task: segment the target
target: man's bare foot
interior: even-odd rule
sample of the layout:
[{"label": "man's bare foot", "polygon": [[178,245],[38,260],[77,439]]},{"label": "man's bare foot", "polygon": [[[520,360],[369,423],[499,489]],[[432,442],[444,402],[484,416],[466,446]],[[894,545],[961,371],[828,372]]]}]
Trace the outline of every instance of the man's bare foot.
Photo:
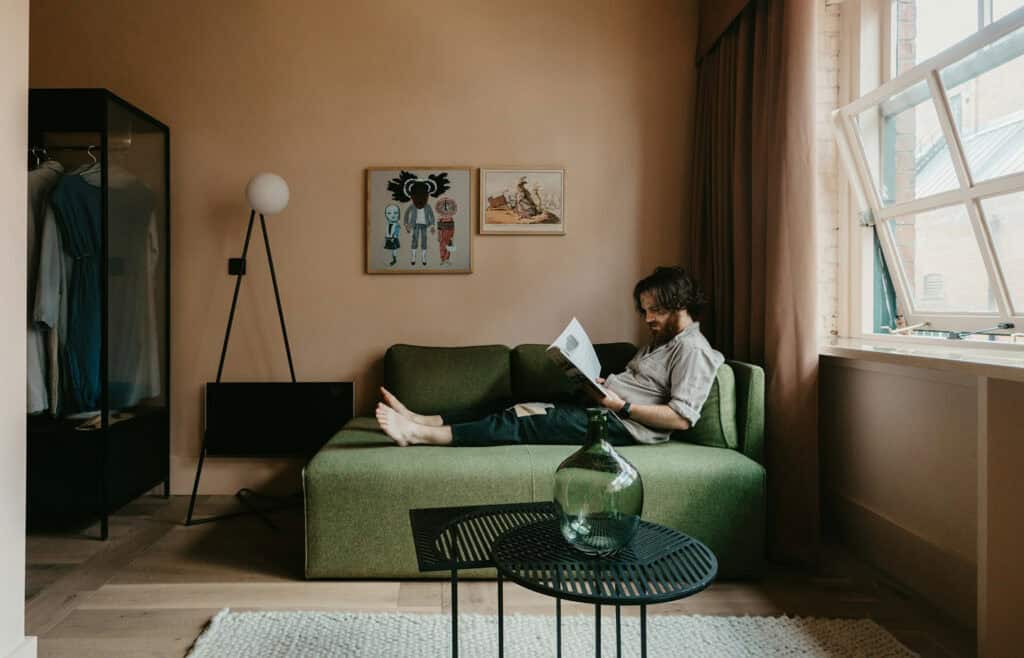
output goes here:
[{"label": "man's bare foot", "polygon": [[431,427],[420,425],[398,413],[397,411],[383,403],[378,403],[375,414],[378,423],[384,432],[400,446],[424,444],[433,445],[446,445],[451,443],[451,433],[450,428],[442,427]]},{"label": "man's bare foot", "polygon": [[395,396],[381,385],[380,391],[385,404],[401,416],[417,424],[432,427],[439,427],[444,424],[440,416],[425,416],[415,413],[410,410]]},{"label": "man's bare foot", "polygon": [[375,414],[379,425],[384,432],[400,446],[404,447],[414,443],[415,423],[391,407],[382,403],[378,403]]},{"label": "man's bare foot", "polygon": [[380,390],[384,403],[402,416],[410,420],[412,420],[414,414],[389,391],[381,385]]}]

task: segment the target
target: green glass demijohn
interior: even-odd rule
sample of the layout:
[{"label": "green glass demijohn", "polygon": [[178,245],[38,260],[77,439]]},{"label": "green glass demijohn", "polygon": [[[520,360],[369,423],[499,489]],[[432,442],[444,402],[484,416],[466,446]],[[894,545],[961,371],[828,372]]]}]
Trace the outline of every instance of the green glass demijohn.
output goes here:
[{"label": "green glass demijohn", "polygon": [[561,531],[569,543],[588,555],[603,557],[611,555],[629,543],[638,530],[643,504],[643,485],[640,475],[634,466],[614,449],[607,439],[608,410],[603,408],[589,408],[587,437],[584,445],[560,464],[555,473],[553,498],[559,510]]}]

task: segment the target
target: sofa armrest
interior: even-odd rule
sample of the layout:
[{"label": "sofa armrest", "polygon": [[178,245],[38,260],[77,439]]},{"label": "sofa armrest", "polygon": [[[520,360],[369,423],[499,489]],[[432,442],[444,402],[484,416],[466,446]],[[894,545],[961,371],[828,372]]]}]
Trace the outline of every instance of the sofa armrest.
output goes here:
[{"label": "sofa armrest", "polygon": [[765,434],[765,379],[764,370],[758,366],[738,361],[728,361],[735,374],[737,426],[739,437],[739,448],[746,456],[763,465],[763,457]]}]

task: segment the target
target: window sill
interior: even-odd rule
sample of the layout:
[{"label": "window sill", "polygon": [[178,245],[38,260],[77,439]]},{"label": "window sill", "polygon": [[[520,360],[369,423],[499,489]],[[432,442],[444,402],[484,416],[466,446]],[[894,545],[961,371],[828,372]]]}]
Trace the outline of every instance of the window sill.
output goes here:
[{"label": "window sill", "polygon": [[994,350],[958,345],[954,350],[947,346],[923,344],[919,342],[908,344],[893,343],[893,339],[871,338],[829,338],[822,342],[819,348],[820,355],[944,371],[1024,382],[1024,351]]}]

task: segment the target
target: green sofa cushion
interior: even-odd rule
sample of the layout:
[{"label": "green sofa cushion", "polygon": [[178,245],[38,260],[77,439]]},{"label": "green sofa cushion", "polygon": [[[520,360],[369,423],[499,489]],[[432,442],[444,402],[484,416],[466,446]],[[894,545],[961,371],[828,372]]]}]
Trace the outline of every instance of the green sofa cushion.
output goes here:
[{"label": "green sofa cushion", "polygon": [[498,400],[507,400],[512,397],[509,347],[497,345],[464,347],[427,347],[407,345],[394,345],[387,350],[384,360],[385,384],[407,407],[421,414],[441,414],[484,406]]},{"label": "green sofa cushion", "polygon": [[735,373],[730,365],[724,363],[717,371],[715,380],[701,411],[701,415],[696,425],[687,430],[674,432],[671,439],[712,447],[727,448],[735,450],[739,448],[739,441],[737,425],[736,390]]},{"label": "green sofa cushion", "polygon": [[[574,398],[576,390],[561,368],[554,363],[546,353],[548,345],[536,344],[522,344],[513,349],[511,353],[511,371],[513,395],[517,401],[538,401],[551,402],[567,400]],[[615,372],[621,372],[637,350],[630,342],[598,344],[594,346],[602,367],[602,376]]]}]

